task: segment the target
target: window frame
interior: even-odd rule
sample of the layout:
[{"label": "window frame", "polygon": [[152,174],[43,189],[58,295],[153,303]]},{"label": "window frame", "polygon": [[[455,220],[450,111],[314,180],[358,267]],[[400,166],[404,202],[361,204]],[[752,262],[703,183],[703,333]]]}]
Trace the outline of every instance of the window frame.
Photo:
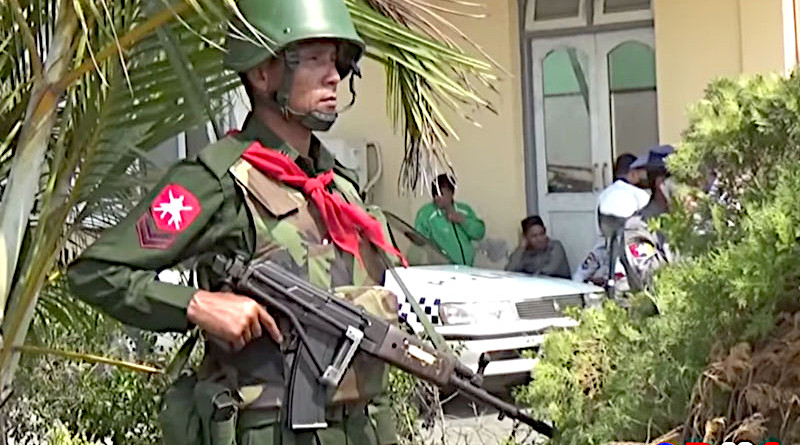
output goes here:
[{"label": "window frame", "polygon": [[578,0],[579,9],[577,17],[548,20],[543,20],[537,21],[535,18],[535,12],[537,0],[528,0],[525,15],[525,27],[527,31],[537,31],[561,29],[569,28],[584,27],[589,25],[587,8],[588,4],[587,0]]},{"label": "window frame", "polygon": [[600,25],[622,23],[641,21],[654,19],[653,10],[653,0],[650,0],[650,7],[646,9],[625,12],[611,13],[604,13],[604,7],[607,0],[594,0],[594,7],[593,24]]}]

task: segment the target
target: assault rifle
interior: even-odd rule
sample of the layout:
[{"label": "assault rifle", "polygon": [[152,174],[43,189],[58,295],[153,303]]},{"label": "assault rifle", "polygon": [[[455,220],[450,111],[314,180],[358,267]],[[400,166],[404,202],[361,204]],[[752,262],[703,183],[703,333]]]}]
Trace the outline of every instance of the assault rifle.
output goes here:
[{"label": "assault rifle", "polygon": [[288,388],[288,419],[292,429],[326,428],[325,411],[329,394],[338,386],[357,352],[365,353],[441,387],[452,386],[471,399],[496,408],[500,414],[521,421],[545,436],[552,437],[553,429],[550,425],[532,418],[515,406],[489,393],[480,386],[481,378],[451,354],[435,350],[414,335],[408,333],[330,292],[316,287],[274,263],[268,261],[247,266],[240,260],[221,257],[217,258],[217,269],[221,268],[233,290],[278,311],[289,320],[303,347],[299,348],[295,358]]}]

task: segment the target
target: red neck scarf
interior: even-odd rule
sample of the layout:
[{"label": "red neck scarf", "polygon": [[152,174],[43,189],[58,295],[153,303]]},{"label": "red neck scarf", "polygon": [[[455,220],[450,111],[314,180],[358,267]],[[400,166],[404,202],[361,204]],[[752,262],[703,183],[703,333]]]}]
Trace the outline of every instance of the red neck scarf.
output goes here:
[{"label": "red neck scarf", "polygon": [[275,150],[265,148],[259,142],[255,142],[243,153],[242,158],[269,177],[280,182],[302,190],[305,196],[311,200],[317,208],[333,242],[344,251],[352,254],[363,265],[358,243],[362,237],[384,251],[399,258],[404,266],[408,266],[407,261],[399,250],[389,243],[384,236],[382,224],[357,205],[345,202],[340,197],[329,192],[327,188],[333,180],[334,174],[331,169],[315,177],[310,177],[289,157]]}]

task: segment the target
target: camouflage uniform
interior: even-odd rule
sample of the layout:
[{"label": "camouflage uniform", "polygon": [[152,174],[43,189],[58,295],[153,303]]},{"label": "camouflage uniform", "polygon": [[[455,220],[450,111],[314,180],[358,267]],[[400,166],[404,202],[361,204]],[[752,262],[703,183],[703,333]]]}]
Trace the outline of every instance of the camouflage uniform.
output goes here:
[{"label": "camouflage uniform", "polygon": [[[315,207],[299,191],[268,178],[239,157],[253,140],[290,156],[310,177],[331,169],[337,174],[330,190],[347,201],[363,207],[354,183],[315,137],[308,157],[301,156],[256,119],[249,119],[241,133],[205,148],[196,161],[184,160],[172,168],[154,190],[118,225],[110,229],[70,267],[69,278],[76,294],[127,324],[158,331],[181,331],[190,328],[185,310],[196,289],[157,281],[156,272],[183,263],[196,268],[201,289],[220,290],[224,279],[213,272],[211,260],[215,254],[236,255],[249,260],[269,258],[320,287],[342,290],[342,294],[391,320],[397,315],[392,298],[376,286],[381,282],[385,269],[374,246],[362,240],[360,248],[364,266],[329,240]],[[311,433],[296,434],[288,430],[281,410],[287,375],[286,366],[292,351],[283,351],[267,336],[255,340],[238,353],[228,353],[208,341],[206,358],[197,376],[179,381],[166,395],[165,443],[254,443],[261,444],[284,443],[358,444],[395,443],[394,426],[386,399],[380,393],[386,379],[386,367],[359,356],[327,409],[329,428]],[[237,415],[216,417],[211,403],[223,394],[231,394],[241,408]],[[163,208],[171,204],[182,206],[181,221],[171,220]],[[381,220],[380,209],[366,208]]]}]

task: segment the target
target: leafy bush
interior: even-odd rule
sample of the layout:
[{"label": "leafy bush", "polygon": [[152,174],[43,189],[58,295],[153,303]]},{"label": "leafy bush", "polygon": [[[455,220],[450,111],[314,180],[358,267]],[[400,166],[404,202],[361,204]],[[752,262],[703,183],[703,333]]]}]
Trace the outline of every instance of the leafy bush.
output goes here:
[{"label": "leafy bush", "polygon": [[47,442],[51,445],[101,445],[103,442],[94,442],[87,439],[85,434],[75,435],[61,422],[57,420],[48,435]]},{"label": "leafy bush", "polygon": [[418,389],[423,383],[413,376],[396,368],[392,368],[389,375],[389,382],[388,387],[390,388],[389,397],[393,413],[397,426],[397,431],[402,443],[409,444],[414,443],[420,426],[419,422],[420,410],[415,395]]},{"label": "leafy bush", "polygon": [[[44,438],[53,443],[83,443],[108,440],[116,444],[153,444],[161,439],[156,420],[160,407],[161,395],[166,383],[163,377],[149,375],[112,366],[71,360],[51,355],[36,355],[24,354],[15,383],[14,395],[7,410],[7,433],[18,443],[40,443]],[[144,333],[137,353],[126,328],[117,322],[101,315],[84,305],[80,305],[86,310],[86,322],[94,328],[90,330],[71,330],[58,322],[48,324],[47,347],[58,350],[79,351],[133,361],[144,361],[159,367],[165,367],[171,351],[154,351],[146,346],[155,344],[155,336]]]},{"label": "leafy bush", "polygon": [[[677,179],[695,188],[685,192],[692,197],[660,222],[672,243],[683,253],[683,259],[658,273],[653,293],[633,296],[634,301],[651,300],[660,312],[654,317],[639,317],[609,302],[602,309],[573,314],[581,323],[575,330],[552,333],[545,341],[533,382],[516,393],[519,400],[531,406],[537,414],[552,419],[560,429],[558,444],[601,444],[613,440],[651,440],[685,421],[692,390],[714,351],[724,351],[739,342],[760,339],[774,327],[779,312],[799,309],[800,255],[800,202],[795,195],[800,186],[800,78],[795,74],[788,78],[757,76],[736,81],[722,80],[710,85],[704,100],[694,107],[685,140],[668,165]],[[700,188],[716,175],[715,192],[705,194]]]}]

